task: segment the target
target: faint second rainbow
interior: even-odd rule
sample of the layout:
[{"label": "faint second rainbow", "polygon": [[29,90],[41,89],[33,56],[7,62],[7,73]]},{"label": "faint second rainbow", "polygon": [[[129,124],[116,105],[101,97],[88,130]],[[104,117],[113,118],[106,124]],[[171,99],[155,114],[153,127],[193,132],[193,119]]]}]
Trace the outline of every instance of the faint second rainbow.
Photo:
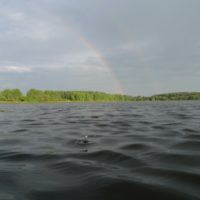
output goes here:
[{"label": "faint second rainbow", "polygon": [[146,64],[144,56],[142,55],[140,51],[130,34],[120,21],[115,18],[111,13],[106,12],[106,10],[104,10],[110,18],[112,21],[112,22],[122,34],[131,46],[132,50],[133,48],[134,55],[135,53],[140,64],[141,65],[148,76],[154,93],[158,93],[158,87],[154,80],[152,73],[149,69],[148,65]]}]

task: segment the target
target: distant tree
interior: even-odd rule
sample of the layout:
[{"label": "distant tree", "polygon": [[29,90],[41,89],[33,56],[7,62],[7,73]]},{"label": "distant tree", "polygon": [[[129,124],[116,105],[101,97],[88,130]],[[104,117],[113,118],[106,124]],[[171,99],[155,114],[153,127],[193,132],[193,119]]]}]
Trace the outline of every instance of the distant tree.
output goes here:
[{"label": "distant tree", "polygon": [[84,94],[81,92],[75,92],[74,97],[76,101],[84,101],[85,97],[84,99]]},{"label": "distant tree", "polygon": [[13,89],[11,92],[14,99],[15,100],[19,101],[20,100],[21,100],[23,96],[22,92],[18,89]]},{"label": "distant tree", "polygon": [[6,100],[14,100],[12,93],[13,92],[9,89],[5,89],[5,90],[0,93],[5,97]]},{"label": "distant tree", "polygon": [[69,97],[69,98],[71,101],[75,101],[75,94],[73,93],[71,93]]},{"label": "distant tree", "polygon": [[0,92],[0,101],[6,101],[6,99]]},{"label": "distant tree", "polygon": [[143,98],[141,96],[137,96],[136,99],[136,101],[143,101]]},{"label": "distant tree", "polygon": [[43,91],[34,89],[30,89],[27,93],[27,95],[26,96],[28,101],[44,101],[45,99],[45,95]]},{"label": "distant tree", "polygon": [[93,96],[91,94],[87,93],[85,97],[85,101],[93,101]]},{"label": "distant tree", "polygon": [[44,91],[44,100],[47,101],[59,101],[61,98],[60,94],[58,92],[54,91],[46,90],[48,91]]}]

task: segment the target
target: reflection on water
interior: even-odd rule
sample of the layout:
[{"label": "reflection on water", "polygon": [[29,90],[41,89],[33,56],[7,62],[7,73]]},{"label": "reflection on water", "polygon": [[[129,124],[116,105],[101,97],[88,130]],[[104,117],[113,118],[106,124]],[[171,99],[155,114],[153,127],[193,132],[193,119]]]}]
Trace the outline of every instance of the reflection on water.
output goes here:
[{"label": "reflection on water", "polygon": [[92,199],[103,200],[120,199],[135,199],[139,200],[150,199],[172,199],[191,200],[200,199],[200,102],[127,102],[125,103],[83,103],[49,104],[0,104],[0,110],[5,112],[0,112],[0,199],[39,200]]}]

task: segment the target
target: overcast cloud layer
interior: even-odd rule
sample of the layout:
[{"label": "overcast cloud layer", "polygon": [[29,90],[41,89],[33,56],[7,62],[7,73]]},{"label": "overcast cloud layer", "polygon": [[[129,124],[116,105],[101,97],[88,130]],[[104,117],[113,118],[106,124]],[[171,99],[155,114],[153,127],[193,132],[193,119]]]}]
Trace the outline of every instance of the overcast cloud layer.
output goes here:
[{"label": "overcast cloud layer", "polygon": [[200,91],[200,13],[200,0],[169,0],[165,1],[155,0],[58,0],[0,0],[0,91],[9,88],[19,88],[25,94],[31,88],[43,90],[71,90],[100,91],[110,93],[122,93],[135,96],[139,95],[148,96],[160,93],[187,91]]}]

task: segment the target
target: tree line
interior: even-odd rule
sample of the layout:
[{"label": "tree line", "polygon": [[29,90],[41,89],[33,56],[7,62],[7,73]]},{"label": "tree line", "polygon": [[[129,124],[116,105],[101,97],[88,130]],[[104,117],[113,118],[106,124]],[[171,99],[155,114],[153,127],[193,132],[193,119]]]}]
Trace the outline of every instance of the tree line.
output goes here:
[{"label": "tree line", "polygon": [[85,91],[57,91],[45,90],[45,91],[34,89],[30,89],[26,94],[26,96],[23,96],[22,92],[18,89],[14,89],[10,90],[11,89],[7,89],[0,92],[0,101],[14,101],[35,102],[46,102],[51,101],[55,102],[62,101],[79,101],[83,102],[96,101],[131,101],[132,97],[132,96],[127,95],[115,94],[109,94],[101,92]]},{"label": "tree line", "polygon": [[167,93],[156,95],[151,96],[151,99],[156,101],[160,100],[158,101],[175,100],[173,101],[180,100],[178,101],[183,100],[200,100],[200,92],[179,92],[177,93]]},{"label": "tree line", "polygon": [[200,92],[186,92],[170,93],[154,95],[149,97],[142,96],[138,96],[134,97],[129,95],[114,94],[110,94],[101,92],[87,91],[56,91],[46,90],[44,91],[35,89],[31,89],[27,92],[25,97],[19,89],[6,89],[0,92],[0,101],[12,101],[33,102],[55,102],[64,101],[79,102],[77,101],[84,102],[88,102],[109,101],[167,101],[174,100],[172,101],[185,100],[200,100]]}]

